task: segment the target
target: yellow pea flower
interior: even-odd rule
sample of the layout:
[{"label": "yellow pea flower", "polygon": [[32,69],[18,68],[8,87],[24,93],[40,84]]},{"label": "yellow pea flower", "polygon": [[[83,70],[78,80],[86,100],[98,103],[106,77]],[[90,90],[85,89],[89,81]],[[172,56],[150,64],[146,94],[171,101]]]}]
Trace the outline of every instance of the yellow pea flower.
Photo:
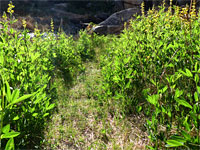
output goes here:
[{"label": "yellow pea flower", "polygon": [[7,16],[5,12],[4,12],[2,17],[3,17],[4,20],[7,20]]},{"label": "yellow pea flower", "polygon": [[13,8],[15,7],[12,3],[12,1],[9,1],[11,2],[7,5],[9,6],[7,10],[7,12],[11,14],[11,16],[14,12]]},{"label": "yellow pea flower", "polygon": [[51,19],[51,26],[50,24],[51,28],[51,31],[54,32],[54,23],[52,17]]},{"label": "yellow pea flower", "polygon": [[26,21],[25,19],[24,19],[23,18],[22,23],[24,28],[26,28],[26,24],[27,26]]}]

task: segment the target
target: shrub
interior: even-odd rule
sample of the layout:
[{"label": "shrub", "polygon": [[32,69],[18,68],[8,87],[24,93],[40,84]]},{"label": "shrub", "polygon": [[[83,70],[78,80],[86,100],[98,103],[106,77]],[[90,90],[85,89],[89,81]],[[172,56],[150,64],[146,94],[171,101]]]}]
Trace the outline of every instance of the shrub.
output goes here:
[{"label": "shrub", "polygon": [[152,119],[147,121],[146,126],[149,132],[149,136],[153,143],[153,148],[160,148],[166,145],[166,147],[199,147],[200,144],[199,139],[200,119],[199,96],[199,81],[200,69],[199,63],[200,57],[199,41],[200,30],[199,25],[200,21],[200,17],[196,15],[195,6],[188,12],[188,7],[184,8],[180,11],[178,6],[174,7],[172,12],[171,5],[166,12],[164,6],[158,11],[154,9],[148,11],[147,16],[138,16],[136,20],[132,20],[128,29],[125,29],[123,34],[118,38],[113,39],[112,45],[107,48],[107,52],[102,59],[102,74],[104,78],[102,86],[104,90],[103,102],[111,108],[115,105],[120,107],[120,112],[124,113],[139,112],[142,110]]},{"label": "shrub", "polygon": [[[52,92],[53,86],[50,82],[53,73],[54,67],[52,61],[52,51],[49,51],[46,46],[47,42],[43,42],[43,39],[39,36],[32,39],[29,36],[26,29],[21,33],[11,28],[8,28],[8,22],[5,20],[1,23],[3,27],[0,32],[0,73],[2,77],[0,81],[4,81],[8,82],[7,90],[4,91],[1,86],[1,105],[3,109],[5,107],[3,103],[3,98],[5,95],[5,101],[9,101],[9,93],[19,91],[19,96],[36,93],[33,96],[28,98],[24,101],[14,105],[8,109],[4,111],[1,110],[1,113],[4,117],[2,121],[2,126],[9,124],[11,129],[20,132],[20,135],[16,138],[17,147],[21,147],[34,144],[32,142],[39,141],[41,140],[41,133],[44,128],[45,123],[46,119],[54,105],[51,99],[53,96]],[[9,22],[11,24],[16,21],[11,19]],[[4,147],[4,138],[1,146]],[[11,88],[11,92],[9,92],[9,88]],[[25,28],[25,21],[24,26]],[[40,143],[35,144],[36,145]]]}]

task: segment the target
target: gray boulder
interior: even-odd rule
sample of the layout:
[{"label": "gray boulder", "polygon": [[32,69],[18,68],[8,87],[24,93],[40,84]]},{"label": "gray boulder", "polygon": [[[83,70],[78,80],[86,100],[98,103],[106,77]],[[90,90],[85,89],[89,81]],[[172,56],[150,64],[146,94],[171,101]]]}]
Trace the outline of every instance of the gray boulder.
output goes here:
[{"label": "gray boulder", "polygon": [[131,8],[120,11],[113,14],[104,21],[100,23],[96,26],[91,29],[93,33],[94,32],[98,34],[116,34],[120,33],[123,29],[124,27],[124,23],[128,21],[133,18],[135,17],[132,15],[139,14],[140,14],[140,9],[136,7],[135,8]]}]

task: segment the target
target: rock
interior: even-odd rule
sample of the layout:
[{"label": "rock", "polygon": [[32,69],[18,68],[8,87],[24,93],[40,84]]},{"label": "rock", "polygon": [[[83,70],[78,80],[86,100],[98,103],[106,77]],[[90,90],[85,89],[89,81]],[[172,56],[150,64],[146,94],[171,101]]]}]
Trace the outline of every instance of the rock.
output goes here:
[{"label": "rock", "polygon": [[114,10],[116,11],[120,11],[124,9],[124,4],[123,0],[114,0]]},{"label": "rock", "polygon": [[132,16],[135,14],[140,14],[140,9],[138,8],[131,8],[127,9],[117,12],[113,14],[104,21],[100,23],[96,26],[91,29],[91,31],[96,33],[99,34],[116,34],[120,33],[123,29],[124,27],[124,23],[131,19],[131,18],[135,18]]},{"label": "rock", "polygon": [[70,12],[69,12],[62,10],[54,8],[51,8],[51,11],[53,11],[56,17],[57,16],[63,16],[61,17],[66,18],[70,20],[71,21],[77,21],[77,23],[85,20],[88,20],[89,16],[90,15],[83,15],[77,14]]},{"label": "rock", "polygon": [[54,7],[57,9],[63,10],[67,10],[67,8],[71,6],[70,5],[69,3],[61,3],[57,4],[54,4]]},{"label": "rock", "polygon": [[198,9],[199,7],[200,9],[200,0],[197,0],[196,4]]},{"label": "rock", "polygon": [[140,6],[141,4],[144,0],[123,0],[124,4],[124,8],[127,9],[128,8],[132,8],[136,6]]},{"label": "rock", "polygon": [[102,12],[100,13],[96,13],[98,14],[94,15],[95,18],[99,18],[98,19],[103,21],[104,20],[108,18],[109,16],[109,14],[107,13]]},{"label": "rock", "polygon": [[134,14],[140,14],[140,9],[136,7],[135,8],[131,8],[120,11],[113,14],[108,18],[104,21],[99,24],[100,25],[119,25],[123,24],[127,21],[132,18]]}]

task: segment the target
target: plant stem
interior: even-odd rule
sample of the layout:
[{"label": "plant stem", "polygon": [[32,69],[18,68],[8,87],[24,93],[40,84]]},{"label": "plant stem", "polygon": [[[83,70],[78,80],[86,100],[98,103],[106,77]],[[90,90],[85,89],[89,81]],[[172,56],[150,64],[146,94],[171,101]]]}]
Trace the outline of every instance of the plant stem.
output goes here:
[{"label": "plant stem", "polygon": [[0,120],[1,118],[0,122],[1,120],[0,127],[0,150],[1,148],[1,137],[3,125],[4,113],[4,98],[5,90],[5,86],[3,82],[2,93],[2,104],[1,102],[2,109],[1,116]]}]

